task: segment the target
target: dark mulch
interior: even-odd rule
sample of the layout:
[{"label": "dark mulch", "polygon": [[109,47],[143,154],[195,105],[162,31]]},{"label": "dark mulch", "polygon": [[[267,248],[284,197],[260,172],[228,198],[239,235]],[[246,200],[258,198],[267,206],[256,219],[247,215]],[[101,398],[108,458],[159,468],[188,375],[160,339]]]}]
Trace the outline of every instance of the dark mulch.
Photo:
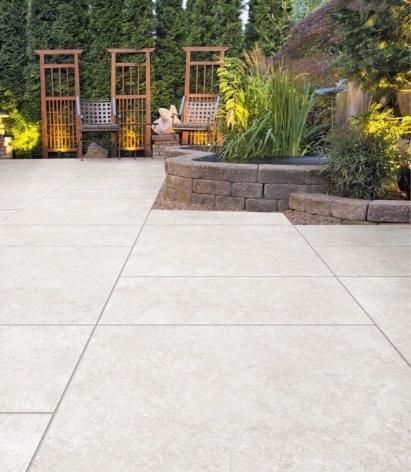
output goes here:
[{"label": "dark mulch", "polygon": [[283,213],[289,220],[293,225],[337,225],[341,224],[341,220],[336,218],[310,214],[309,213],[301,212],[293,210],[288,210]]}]

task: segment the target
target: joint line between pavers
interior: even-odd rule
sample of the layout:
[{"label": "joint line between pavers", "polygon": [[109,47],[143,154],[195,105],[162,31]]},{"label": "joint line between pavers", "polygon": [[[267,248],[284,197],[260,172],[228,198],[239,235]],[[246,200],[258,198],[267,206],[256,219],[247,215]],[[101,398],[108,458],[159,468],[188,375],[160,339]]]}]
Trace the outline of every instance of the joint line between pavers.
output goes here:
[{"label": "joint line between pavers", "polygon": [[60,324],[56,323],[0,323],[0,327],[92,327],[96,324],[92,323],[87,324],[85,323],[64,323]]},{"label": "joint line between pavers", "polygon": [[376,326],[370,322],[370,323],[347,324],[317,323],[270,323],[235,323],[231,324],[199,323],[198,324],[192,323],[187,324],[181,323],[177,324],[167,323],[150,324],[138,323],[112,323],[114,324],[106,323],[100,323],[97,327],[171,327],[369,327],[376,328]]},{"label": "joint line between pavers", "polygon": [[315,248],[311,244],[304,235],[300,232],[298,228],[294,226],[295,229],[317,255],[319,258],[329,270],[340,284],[346,292],[353,300],[383,336],[386,340],[397,353],[406,364],[410,368],[411,364],[408,360],[391,340],[378,324],[346,286],[340,278],[334,271],[326,262]]},{"label": "joint line between pavers", "polygon": [[184,275],[145,275],[140,274],[136,275],[122,275],[121,278],[234,278],[257,278],[255,279],[264,278],[331,278],[335,277],[332,274],[328,275],[271,275],[192,275],[188,274]]},{"label": "joint line between pavers", "polygon": [[37,446],[25,471],[29,472],[51,426],[63,400],[67,391],[69,388],[77,370],[85,354],[97,328],[100,320],[109,302],[124,269],[129,259],[142,231],[152,209],[149,209],[134,242],[129,251],[108,296],[106,301],[97,319],[81,353],[77,361],[57,404],[55,409]]},{"label": "joint line between pavers", "polygon": [[0,411],[0,415],[45,415],[52,415],[53,413],[53,411]]}]

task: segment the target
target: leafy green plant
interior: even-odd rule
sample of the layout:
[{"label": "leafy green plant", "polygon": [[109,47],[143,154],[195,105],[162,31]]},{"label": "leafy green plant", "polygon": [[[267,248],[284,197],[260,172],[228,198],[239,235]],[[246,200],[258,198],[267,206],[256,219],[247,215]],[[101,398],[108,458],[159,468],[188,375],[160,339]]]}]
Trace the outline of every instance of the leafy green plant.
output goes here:
[{"label": "leafy green plant", "polygon": [[308,84],[302,76],[294,77],[289,73],[281,68],[274,68],[265,61],[260,59],[261,54],[257,49],[253,52],[245,55],[244,60],[228,59],[219,71],[220,87],[223,102],[222,113],[225,124],[225,129],[221,152],[221,156],[227,160],[241,160],[270,158],[274,156],[294,156],[304,154],[303,140],[307,135],[307,118],[313,104],[314,96]]},{"label": "leafy green plant", "polygon": [[375,105],[370,112],[354,121],[351,128],[333,132],[331,136],[330,163],[326,172],[329,176],[331,190],[333,194],[349,197],[371,199],[382,197],[384,193],[384,187],[395,182],[400,168],[407,164],[407,159],[403,152],[399,149],[398,142],[400,138],[409,126],[408,120],[394,119],[392,110],[381,111]]},{"label": "leafy green plant", "polygon": [[337,27],[343,37],[340,47],[341,51],[338,60],[338,65],[342,74],[356,79],[360,79],[366,89],[382,93],[409,87],[409,61],[410,57],[409,38],[411,19],[411,12],[408,0],[371,0],[359,2],[359,8],[353,8],[343,3],[334,15],[337,21]]},{"label": "leafy green plant", "polygon": [[293,4],[292,0],[250,0],[249,4],[248,19],[245,30],[245,39],[247,48],[252,48],[257,42],[265,55],[269,56],[278,51],[285,42],[290,21],[290,16],[293,10]]},{"label": "leafy green plant", "polygon": [[33,122],[24,117],[19,111],[13,110],[8,119],[7,128],[12,137],[12,146],[14,151],[23,158],[39,145],[40,137],[40,126],[38,122]]}]

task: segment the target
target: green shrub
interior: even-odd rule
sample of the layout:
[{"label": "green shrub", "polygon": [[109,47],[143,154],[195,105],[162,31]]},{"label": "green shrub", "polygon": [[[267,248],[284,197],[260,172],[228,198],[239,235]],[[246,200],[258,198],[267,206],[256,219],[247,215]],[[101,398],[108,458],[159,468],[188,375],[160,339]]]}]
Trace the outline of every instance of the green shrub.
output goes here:
[{"label": "green shrub", "polygon": [[261,59],[259,51],[255,51],[250,55],[246,55],[245,60],[228,59],[219,71],[220,87],[223,102],[222,113],[226,128],[222,144],[221,155],[225,160],[241,160],[270,158],[274,156],[294,156],[304,154],[306,149],[302,145],[307,136],[307,118],[313,104],[314,96],[308,84],[303,77],[294,77],[286,71],[279,68],[274,69]]},{"label": "green shrub", "polygon": [[25,157],[31,153],[39,144],[40,140],[40,124],[37,122],[33,122],[24,117],[21,113],[15,110],[10,113],[10,118],[8,118],[8,128],[12,137],[12,147],[19,157]]},{"label": "green shrub", "polygon": [[330,161],[327,171],[330,179],[330,189],[333,194],[348,197],[371,199],[383,197],[384,193],[384,186],[395,182],[399,169],[406,164],[406,157],[399,149],[398,142],[405,130],[406,123],[393,117],[391,109],[381,112],[374,106],[369,113],[355,120],[350,128],[333,132],[331,136]]}]

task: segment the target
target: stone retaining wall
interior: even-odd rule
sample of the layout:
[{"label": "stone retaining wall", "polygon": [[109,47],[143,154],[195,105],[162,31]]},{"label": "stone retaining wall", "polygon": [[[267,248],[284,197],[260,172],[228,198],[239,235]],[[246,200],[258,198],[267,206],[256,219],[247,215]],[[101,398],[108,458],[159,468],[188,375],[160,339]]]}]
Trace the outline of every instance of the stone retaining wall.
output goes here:
[{"label": "stone retaining wall", "polygon": [[289,197],[291,193],[328,192],[328,180],[320,174],[320,167],[313,165],[280,165],[258,164],[236,164],[215,162],[216,158],[212,153],[179,147],[180,148],[170,148],[166,151],[175,156],[166,160],[165,166],[167,174],[164,195],[165,199],[195,205],[209,209],[237,211],[260,211],[265,212],[282,211],[288,209]]},{"label": "stone retaining wall", "polygon": [[291,193],[289,203],[290,208],[299,211],[324,216],[337,218],[342,220],[363,222],[364,221],[375,223],[410,223],[411,219],[411,201],[383,200],[373,200],[375,201],[346,198],[336,196],[320,194],[315,194]]}]

